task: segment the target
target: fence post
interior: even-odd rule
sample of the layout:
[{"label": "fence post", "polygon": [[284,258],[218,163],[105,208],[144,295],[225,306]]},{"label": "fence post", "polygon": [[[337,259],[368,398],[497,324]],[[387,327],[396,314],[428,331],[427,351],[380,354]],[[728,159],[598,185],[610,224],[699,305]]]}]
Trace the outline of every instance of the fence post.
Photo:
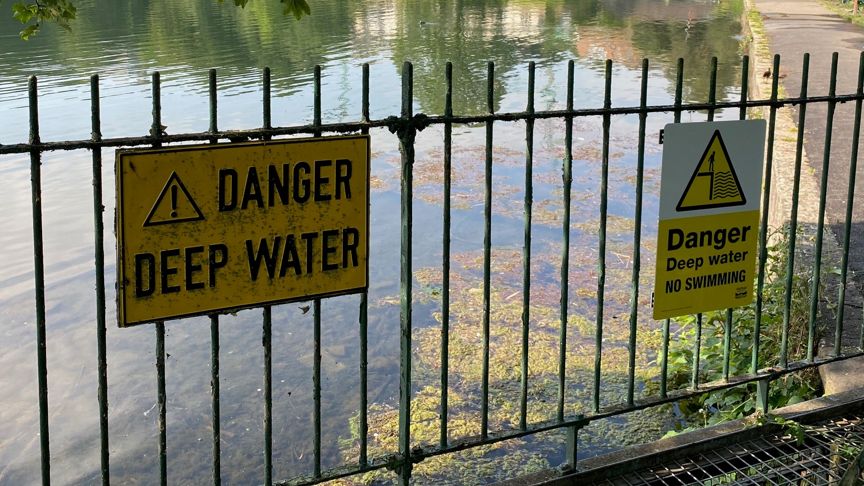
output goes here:
[{"label": "fence post", "polygon": [[[94,259],[96,267],[96,321],[98,385],[97,394],[99,407],[101,482],[105,486],[110,483],[109,460],[109,450],[107,377],[106,310],[105,295],[104,240],[102,160],[102,149],[94,146],[91,150],[93,182],[94,236]],[[101,117],[98,74],[91,75],[91,141],[101,142]]]},{"label": "fence post", "polygon": [[[314,298],[312,307],[313,317],[313,428],[313,473],[316,478],[321,477],[321,448],[322,444],[321,423],[321,348],[322,344],[321,333],[321,298]],[[322,89],[321,85],[322,81],[321,65],[316,65],[314,69],[313,86],[313,125],[317,128],[322,125],[322,111],[321,107]],[[322,137],[322,131],[316,129],[313,133],[313,137]]]},{"label": "fence post", "polygon": [[[794,167],[793,185],[791,199],[791,209],[789,223],[786,277],[784,300],[783,323],[781,338],[780,359],[780,366],[785,370],[788,366],[788,338],[791,315],[792,291],[795,263],[798,214],[798,204],[800,189],[801,172],[803,153],[803,144],[805,129],[807,103],[800,103],[798,110],[798,120],[797,125],[798,129]],[[803,58],[800,98],[807,99],[807,93],[809,66],[809,53],[804,53]]]},{"label": "fence post", "polygon": [[597,310],[596,315],[595,338],[594,378],[593,387],[593,409],[595,413],[599,412],[601,403],[600,392],[601,394],[603,328],[604,320],[604,305],[606,270],[606,243],[609,173],[610,132],[611,122],[611,115],[609,111],[611,107],[612,61],[607,58],[605,66],[604,111],[602,125],[603,129],[601,161],[600,222],[598,233],[597,290]]},{"label": "fence post", "polygon": [[567,340],[568,307],[569,303],[569,264],[570,232],[572,173],[573,110],[574,102],[574,60],[569,60],[568,64],[566,105],[567,113],[565,120],[565,155],[562,166],[563,204],[564,208],[563,215],[561,268],[560,273],[560,320],[559,341],[558,388],[557,419],[563,422],[566,385],[565,380]]},{"label": "fence post", "polygon": [[[165,380],[165,326],[164,321],[157,321],[155,325],[156,329],[156,359],[157,381],[158,427],[159,436],[158,443],[160,482],[163,486],[167,486],[167,419],[166,414],[167,400]],[[162,147],[161,139],[165,128],[161,122],[161,88],[160,73],[156,70],[152,75],[152,123],[150,133],[153,148]]]},{"label": "fence post", "polygon": [[[367,451],[368,447],[368,294],[365,290],[361,295],[359,318],[360,358],[360,399],[359,438],[360,444],[359,463],[362,468],[368,465]],[[369,123],[369,63],[364,63],[362,67],[362,81],[361,100],[362,122]],[[368,135],[369,131],[368,127],[361,128],[361,133]]]},{"label": "fence post", "polygon": [[[34,279],[36,306],[37,354],[37,377],[38,387],[41,473],[43,486],[50,484],[50,455],[47,368],[46,319],[42,212],[41,151],[35,148],[30,151],[31,169],[31,203],[33,223]],[[37,79],[34,75],[28,81],[30,127],[29,144],[35,145],[40,143],[38,110]]]},{"label": "fence post", "polygon": [[770,410],[769,401],[769,396],[770,376],[757,381],[757,398],[756,409],[764,414],[768,414]]},{"label": "fence post", "polygon": [[[448,445],[449,370],[450,292],[451,212],[452,154],[452,122],[448,121],[444,125],[444,152],[443,167],[444,173],[443,196],[443,212],[442,219],[443,223],[442,246],[442,289],[441,312],[442,316],[441,339],[441,372],[440,379],[441,387],[440,426],[439,447],[443,449]],[[453,117],[452,100],[452,63],[448,62],[445,68],[445,117]]]},{"label": "fence post", "polygon": [[[491,278],[491,249],[492,189],[493,146],[493,124],[494,120],[491,116],[485,124],[486,133],[485,144],[484,185],[484,227],[483,250],[483,306],[482,329],[483,343],[481,389],[481,425],[480,436],[485,440],[488,436],[489,375],[490,349]],[[494,63],[490,60],[487,64],[487,113],[494,116]]]},{"label": "fence post", "polygon": [[[670,333],[670,319],[664,319],[662,327],[661,364],[660,389],[660,395],[663,399],[667,398],[668,390],[668,360]],[[683,77],[684,63],[683,58],[678,58],[676,68],[676,77],[674,101],[675,110],[674,111],[674,122],[679,124],[681,120],[683,92]]]},{"label": "fence post", "polygon": [[[834,355],[839,356],[842,352],[842,342],[843,326],[847,285],[849,251],[856,183],[859,138],[861,126],[862,100],[860,96],[864,93],[864,51],[859,55],[859,69],[856,93],[859,97],[856,101],[849,172],[849,182],[846,200],[846,206],[840,280],[835,333],[835,344]],[[857,0],[855,2],[857,13]]]},{"label": "fence post", "polygon": [[823,158],[820,182],[820,190],[814,258],[809,317],[807,358],[809,362],[813,362],[816,343],[815,333],[819,303],[820,285],[826,202],[834,115],[836,104],[836,94],[838,55],[835,51],[832,56],[829,89]]},{"label": "fence post", "polygon": [[[211,351],[211,393],[212,427],[212,477],[214,486],[221,486],[221,437],[220,392],[220,365],[219,314],[210,314]],[[210,121],[209,132],[216,134],[218,130],[218,115],[216,69],[211,69],[208,74],[209,100],[209,113]],[[218,143],[218,138],[214,138],[210,140],[211,145]]]},{"label": "fence post", "polygon": [[565,462],[562,466],[562,470],[567,471],[572,471],[576,469],[577,463],[578,441],[578,431],[585,425],[581,423],[566,427],[566,443]]},{"label": "fence post", "polygon": [[756,373],[759,368],[760,357],[761,329],[763,302],[763,291],[765,276],[765,270],[767,258],[767,242],[768,220],[773,165],[776,118],[778,107],[777,103],[779,88],[780,55],[776,53],[773,59],[772,72],[771,103],[769,114],[766,155],[762,199],[762,211],[759,234],[757,268],[757,278],[755,294],[755,313],[753,336],[753,342],[751,358],[751,372]]},{"label": "fence post", "polygon": [[412,343],[412,255],[413,167],[415,152],[414,143],[417,129],[410,123],[413,116],[413,65],[407,61],[403,63],[402,78],[402,93],[401,126],[398,132],[401,157],[401,230],[400,315],[400,389],[399,412],[399,452],[401,463],[398,469],[400,485],[407,486],[410,482],[412,466],[410,443],[410,418]]},{"label": "fence post", "polygon": [[634,406],[636,359],[637,332],[639,305],[639,278],[641,270],[641,237],[643,186],[647,113],[646,109],[648,88],[649,62],[647,58],[642,61],[642,70],[640,96],[639,129],[638,137],[634,226],[633,251],[631,281],[631,289],[628,352],[628,375],[627,402],[628,406]]},{"label": "fence post", "polygon": [[[532,210],[533,202],[533,168],[534,118],[529,118],[525,120],[526,128],[525,190],[523,212],[524,219],[523,236],[523,281],[522,328],[520,411],[519,428],[525,431],[527,427],[527,418],[529,355],[531,265]],[[528,71],[528,99],[526,111],[531,115],[534,111],[535,63],[531,60]]]}]

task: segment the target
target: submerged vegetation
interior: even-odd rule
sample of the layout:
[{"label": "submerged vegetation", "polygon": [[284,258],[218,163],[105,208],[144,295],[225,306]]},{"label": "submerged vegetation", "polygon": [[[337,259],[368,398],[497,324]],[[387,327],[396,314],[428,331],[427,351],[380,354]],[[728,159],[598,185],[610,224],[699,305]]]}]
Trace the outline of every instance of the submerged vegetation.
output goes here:
[{"label": "submerged vegetation", "polygon": [[[460,267],[451,277],[451,303],[449,345],[449,388],[448,427],[450,439],[479,435],[483,304],[482,281],[477,275],[481,254],[470,253],[454,256],[454,263]],[[493,252],[492,272],[495,277],[491,292],[489,428],[496,431],[518,429],[520,421],[520,350],[522,346],[521,249],[499,249]],[[539,436],[517,439],[425,460],[414,467],[414,478],[421,483],[473,484],[483,480],[501,479],[555,466],[549,459],[560,456],[565,446],[563,433],[547,433]],[[558,405],[559,313],[557,284],[532,286],[531,322],[528,346],[529,375],[527,424],[555,419]],[[441,349],[440,311],[432,311],[433,321],[415,330],[414,379],[416,392],[412,398],[412,437],[416,445],[435,445],[439,441]],[[569,315],[566,357],[566,416],[590,410],[594,364],[593,324],[577,311]],[[659,438],[668,426],[664,410],[650,410],[633,414],[621,424],[589,427],[580,432],[580,445],[599,449],[648,441]],[[610,404],[626,401],[627,371],[627,349],[619,343],[627,338],[622,329],[614,326],[605,333],[610,345],[603,349],[603,402]],[[370,456],[381,455],[397,449],[398,431],[398,409],[377,403],[369,411]],[[416,304],[428,303],[440,295],[441,270],[426,268],[417,270],[415,277],[421,288],[415,300]],[[637,371],[637,382],[643,383],[652,378],[657,369],[649,366],[646,345],[636,358],[642,365]],[[552,257],[557,255],[550,252],[532,258],[532,269],[539,274],[546,267],[554,268]],[[352,423],[352,439],[346,441],[345,458],[357,456],[356,418]],[[380,478],[386,471],[366,474],[364,482]]]},{"label": "submerged vegetation", "polygon": [[[481,253],[455,254],[451,288],[451,307],[449,337],[449,389],[448,430],[450,439],[480,435],[480,397],[483,305],[480,275]],[[490,364],[489,430],[516,430],[520,422],[520,355],[522,330],[521,249],[495,249],[492,253]],[[614,421],[598,421],[580,431],[580,445],[596,453],[658,439],[671,429],[684,430],[747,416],[755,412],[756,383],[686,399],[673,406],[662,406],[632,413]],[[563,433],[555,432],[498,443],[428,459],[414,466],[414,476],[419,484],[463,484],[506,478],[556,466],[554,458],[561,458],[566,444]],[[528,351],[529,373],[527,424],[555,419],[557,409],[559,334],[558,285],[532,286]],[[414,330],[415,393],[412,399],[412,437],[414,445],[435,446],[440,435],[441,312],[432,310],[432,321]],[[783,335],[789,236],[779,229],[771,236],[766,267],[759,362],[760,369],[778,366]],[[584,309],[569,314],[566,359],[566,415],[573,415],[591,410],[595,324],[577,298],[574,307]],[[618,315],[628,296],[614,292],[608,304],[613,318],[604,331],[602,390],[604,405],[627,403],[627,322]],[[810,275],[805,271],[792,275],[790,319],[788,325],[788,362],[807,357]],[[695,316],[678,318],[669,344],[669,390],[689,387],[691,377],[695,339]],[[699,383],[723,379],[725,311],[704,314],[700,355]],[[755,305],[734,310],[730,336],[729,377],[750,373]],[[640,330],[636,359],[636,381],[643,397],[658,395],[659,353],[662,337],[659,330]],[[398,408],[385,404],[374,404],[369,411],[369,456],[384,455],[398,449]],[[814,398],[819,392],[819,380],[815,370],[786,376],[771,383],[769,401],[772,409]],[[438,268],[419,268],[414,275],[419,287],[414,303],[425,307],[441,298],[441,272]],[[346,461],[358,454],[358,416],[351,419],[351,436],[344,439],[342,446]],[[532,276],[555,267],[556,252],[544,251],[532,258]],[[574,275],[594,262],[575,253]],[[363,484],[387,478],[386,470],[364,474]],[[377,305],[397,305],[398,299],[392,298]],[[571,281],[578,288],[586,285],[576,277]],[[640,316],[640,322],[649,322],[648,316]],[[816,343],[823,330],[816,329]]]},{"label": "submerged vegetation", "polygon": [[[525,151],[503,148],[494,150],[493,238],[489,295],[489,431],[517,431],[521,424],[521,368],[524,309],[529,317],[526,425],[553,420],[558,416],[559,359],[561,350],[561,275],[563,195],[561,174],[563,147],[544,138],[563,131],[563,122],[537,123],[537,138],[545,141],[534,149],[534,185],[529,308],[523,309],[523,253],[521,231],[515,235],[506,226],[522,227]],[[477,233],[483,205],[483,146],[468,145],[453,154],[452,223],[453,248],[450,255],[447,424],[449,441],[480,435],[484,304],[483,253]],[[587,121],[578,122],[580,140],[574,141],[573,164],[581,169],[574,177],[570,228],[565,363],[564,415],[569,417],[592,410],[597,304],[598,195],[595,190],[600,154],[594,142],[599,127]],[[610,155],[610,212],[607,223],[606,285],[600,380],[602,407],[627,402],[633,238],[633,153],[628,156],[619,148],[635,142],[629,133],[620,133]],[[412,446],[437,446],[440,440],[443,309],[443,275],[440,264],[414,269],[413,383],[411,432]],[[556,466],[563,460],[565,432],[554,431],[434,457],[414,465],[413,476],[418,483],[471,484],[510,477]],[[590,425],[579,432],[579,449],[591,455],[657,439],[671,426],[669,410],[661,407]],[[421,210],[440,214],[442,195],[441,149],[420,150],[415,163],[415,197]],[[369,457],[383,456],[397,451],[399,410],[393,403],[374,403],[369,410]],[[641,326],[635,356],[635,396],[639,398],[660,369],[650,363],[659,344],[654,334]],[[650,271],[639,276],[638,322],[650,322]],[[350,421],[351,435],[342,439],[342,452],[345,463],[359,455],[359,416]],[[641,239],[643,269],[653,266],[654,235],[647,234]],[[646,167],[646,200],[657,198],[659,169]],[[377,182],[382,187],[397,187],[398,159],[394,153],[386,164],[395,168]],[[398,294],[370,302],[370,312],[399,307]],[[524,133],[524,126],[503,124],[497,137],[512,139]],[[362,476],[362,483],[386,480],[389,471],[375,471]],[[659,147],[649,141],[647,151],[655,157]]]}]

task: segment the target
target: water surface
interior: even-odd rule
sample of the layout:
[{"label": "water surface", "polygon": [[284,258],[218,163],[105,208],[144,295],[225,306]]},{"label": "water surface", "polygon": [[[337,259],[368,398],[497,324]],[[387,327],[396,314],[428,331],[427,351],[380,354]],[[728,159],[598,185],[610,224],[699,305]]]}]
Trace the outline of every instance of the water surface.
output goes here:
[{"label": "water surface", "polygon": [[[638,105],[642,57],[651,58],[649,104],[671,104],[677,57],[685,58],[685,101],[707,100],[710,56],[718,56],[717,99],[737,99],[740,74],[740,2],[623,0],[485,1],[320,0],[313,3],[313,15],[298,22],[282,15],[277,1],[256,0],[244,10],[210,0],[165,0],[158,2],[83,0],[71,34],[47,26],[29,43],[17,39],[18,25],[6,17],[0,23],[0,144],[23,142],[28,136],[27,76],[38,75],[41,137],[46,141],[90,138],[89,74],[100,74],[103,137],[146,135],[151,122],[150,73],[161,71],[163,120],[169,134],[208,129],[207,69],[218,68],[220,129],[253,128],[262,125],[260,75],[264,65],[273,69],[273,124],[281,126],[312,122],[312,68],[323,66],[323,122],[359,120],[361,64],[370,63],[372,118],[399,114],[401,62],[414,62],[415,112],[443,113],[445,62],[454,63],[454,112],[468,114],[486,112],[486,62],[495,62],[494,110],[521,111],[526,106],[527,62],[537,62],[536,109],[563,109],[566,99],[566,61],[576,60],[576,107],[602,106],[604,59],[614,59],[612,106]],[[42,158],[52,476],[57,483],[93,483],[99,475],[91,159],[86,151],[48,153]],[[38,479],[39,467],[29,157],[0,156],[4,210],[0,212],[0,354],[0,484],[24,484]],[[158,470],[156,414],[155,333],[151,326],[117,330],[114,320],[113,152],[104,152],[109,389],[112,476],[119,481],[153,483]],[[369,337],[369,402],[373,408],[373,445],[387,451],[387,420],[398,400],[399,155],[396,138],[384,130],[373,132]],[[204,482],[210,469],[209,320],[200,318],[167,323],[167,363],[169,478],[173,483]],[[263,475],[261,310],[249,310],[222,318],[222,471],[229,482],[259,482]],[[273,308],[274,476],[284,478],[312,472],[312,316],[297,302]],[[437,336],[440,306],[442,129],[433,126],[420,134],[417,144],[414,263],[417,270],[415,321],[415,391],[422,401],[433,395],[437,375],[433,336]],[[607,279],[608,357],[604,370],[605,406],[620,398],[620,367],[615,360],[623,345],[631,266],[637,118],[617,116],[612,123],[609,275]],[[575,125],[570,313],[578,317],[567,334],[574,352],[593,357],[593,324],[596,310],[596,261],[601,125],[598,119],[578,119]],[[507,345],[521,293],[522,200],[524,196],[525,123],[495,124],[493,302],[501,311],[496,338]],[[535,136],[532,322],[538,340],[558,333],[549,326],[557,310],[561,243],[563,120],[538,121]],[[323,467],[356,462],[356,443],[349,430],[359,406],[357,295],[323,302]],[[454,128],[453,246],[455,310],[453,327],[472,326],[482,244],[483,126]],[[657,132],[672,115],[649,116],[643,252],[650,256],[659,184]],[[498,347],[503,379],[493,384],[494,427],[510,427],[508,405],[518,397],[518,352]],[[559,438],[540,437],[512,445],[526,464],[499,466],[490,473],[505,474],[560,461]],[[478,383],[471,368],[454,364],[451,381],[454,417],[476,420]],[[618,433],[586,431],[583,454],[595,454],[628,442],[621,426]],[[590,380],[574,368],[568,413],[577,411]],[[544,400],[544,356],[532,357],[532,398]],[[647,309],[651,272],[645,271],[640,293]],[[646,368],[652,356],[646,341],[638,359]],[[466,340],[465,360],[480,351]],[[497,463],[494,451],[475,464]],[[546,409],[537,405],[531,419],[542,419]],[[428,441],[418,425],[415,442]],[[652,259],[643,256],[642,268],[651,269]],[[695,112],[684,119],[701,120],[705,116]],[[415,419],[434,425],[434,416]]]}]

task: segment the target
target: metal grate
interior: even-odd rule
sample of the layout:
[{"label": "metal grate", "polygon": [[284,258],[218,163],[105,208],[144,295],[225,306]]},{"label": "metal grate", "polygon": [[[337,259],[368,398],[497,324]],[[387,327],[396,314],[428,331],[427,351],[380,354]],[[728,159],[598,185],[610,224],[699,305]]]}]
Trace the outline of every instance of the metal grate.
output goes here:
[{"label": "metal grate", "polygon": [[830,485],[839,483],[844,474],[864,447],[864,414],[857,414],[850,417],[830,419],[813,425],[803,426],[804,434],[803,440],[798,439],[788,430],[745,442],[718,447],[691,457],[671,460],[660,465],[593,483],[597,485],[687,485],[691,484],[710,485]]}]

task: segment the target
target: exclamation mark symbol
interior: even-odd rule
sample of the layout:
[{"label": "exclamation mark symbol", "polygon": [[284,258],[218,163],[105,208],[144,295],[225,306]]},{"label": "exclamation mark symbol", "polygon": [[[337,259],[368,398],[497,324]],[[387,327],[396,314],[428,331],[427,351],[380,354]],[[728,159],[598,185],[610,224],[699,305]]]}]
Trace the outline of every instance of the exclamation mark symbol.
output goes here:
[{"label": "exclamation mark symbol", "polygon": [[171,204],[172,210],[170,214],[172,218],[177,218],[177,184],[171,186]]}]

